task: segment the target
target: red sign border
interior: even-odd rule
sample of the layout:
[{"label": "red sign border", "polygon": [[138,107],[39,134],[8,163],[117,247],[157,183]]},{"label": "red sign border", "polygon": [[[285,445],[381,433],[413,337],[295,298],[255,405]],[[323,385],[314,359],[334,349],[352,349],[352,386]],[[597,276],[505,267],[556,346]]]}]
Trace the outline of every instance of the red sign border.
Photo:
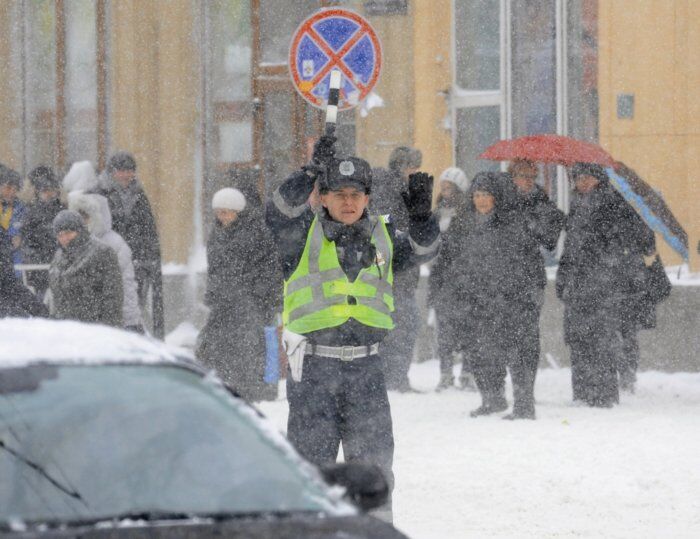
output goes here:
[{"label": "red sign border", "polygon": [[[381,43],[372,25],[362,16],[351,10],[335,8],[322,10],[310,16],[301,23],[295,32],[289,51],[288,65],[293,84],[297,92],[314,107],[323,108],[325,102],[310,92],[303,92],[299,86],[302,81],[296,66],[296,52],[301,40],[311,26],[320,20],[332,17],[343,17],[351,20],[364,29],[372,42],[376,53],[376,61],[372,75],[366,86],[365,90],[361,91],[358,103],[365,99],[375,86],[380,74],[382,65],[382,50]],[[339,106],[339,110],[348,110],[357,105],[348,105],[344,107]]]}]

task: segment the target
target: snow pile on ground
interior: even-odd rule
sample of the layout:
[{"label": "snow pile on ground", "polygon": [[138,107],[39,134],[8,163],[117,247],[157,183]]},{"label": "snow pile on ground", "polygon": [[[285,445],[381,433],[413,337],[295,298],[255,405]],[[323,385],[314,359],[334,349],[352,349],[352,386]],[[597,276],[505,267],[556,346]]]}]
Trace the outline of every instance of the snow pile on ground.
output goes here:
[{"label": "snow pile on ground", "polygon": [[665,268],[670,280],[673,285],[680,286],[700,286],[700,272],[694,273],[690,271],[688,264],[684,264],[680,266],[669,266]]},{"label": "snow pile on ground", "polygon": [[165,341],[168,345],[186,348],[191,350],[195,348],[196,344],[196,341],[199,331],[191,322],[187,321],[181,323],[172,331],[165,336]]},{"label": "snow pile on ground", "polygon": [[[611,410],[574,406],[571,402],[569,369],[547,369],[540,371],[536,390],[538,420],[510,422],[495,416],[473,419],[467,413],[481,403],[477,393],[454,390],[437,394],[432,391],[438,380],[438,365],[435,360],[412,366],[411,381],[423,394],[390,394],[396,443],[395,464],[394,518],[396,527],[414,539],[484,537],[512,538],[575,537],[637,538],[667,537],[682,538],[700,537],[700,373],[640,373],[636,395],[623,395],[621,405]],[[286,430],[287,403],[283,398],[271,403],[260,403],[259,407],[281,430]]]}]

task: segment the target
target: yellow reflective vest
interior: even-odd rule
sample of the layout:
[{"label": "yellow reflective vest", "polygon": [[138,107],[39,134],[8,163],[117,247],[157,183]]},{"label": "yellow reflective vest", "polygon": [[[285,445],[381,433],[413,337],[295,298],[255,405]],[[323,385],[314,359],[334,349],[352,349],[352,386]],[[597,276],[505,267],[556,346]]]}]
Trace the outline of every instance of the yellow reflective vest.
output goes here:
[{"label": "yellow reflective vest", "polygon": [[353,282],[349,281],[341,266],[337,255],[335,242],[328,240],[323,233],[322,226],[317,216],[311,224],[302,256],[293,274],[285,281],[283,321],[286,329],[301,334],[339,326],[352,318],[367,326],[389,330],[394,327],[391,313],[395,310],[392,290],[393,278],[392,266],[393,244],[387,229],[385,218],[370,217],[373,232],[371,241],[376,250],[375,263],[367,268],[363,268]]}]

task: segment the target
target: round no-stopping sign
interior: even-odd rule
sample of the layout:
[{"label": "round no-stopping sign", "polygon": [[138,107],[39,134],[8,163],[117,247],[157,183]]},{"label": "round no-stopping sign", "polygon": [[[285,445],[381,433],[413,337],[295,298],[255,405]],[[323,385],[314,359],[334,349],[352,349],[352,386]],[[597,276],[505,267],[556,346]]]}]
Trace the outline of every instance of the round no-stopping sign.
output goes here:
[{"label": "round no-stopping sign", "polygon": [[338,110],[346,110],[354,107],[368,95],[378,80],[381,68],[381,45],[376,33],[369,23],[361,16],[350,10],[333,8],[321,10],[303,21],[294,34],[289,51],[289,67],[292,80],[299,93],[311,104],[319,108],[325,107],[328,95],[331,70],[338,69],[342,75]]}]

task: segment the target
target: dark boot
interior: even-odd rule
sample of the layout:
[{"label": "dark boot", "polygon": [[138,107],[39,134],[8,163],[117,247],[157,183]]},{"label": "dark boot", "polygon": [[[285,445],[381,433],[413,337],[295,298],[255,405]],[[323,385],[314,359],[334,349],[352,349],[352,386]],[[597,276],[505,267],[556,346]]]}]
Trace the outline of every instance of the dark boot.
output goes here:
[{"label": "dark boot", "polygon": [[445,372],[441,374],[439,383],[435,391],[440,392],[450,388],[454,387],[454,375],[450,372]]},{"label": "dark boot", "polygon": [[488,415],[506,410],[508,407],[508,403],[503,395],[498,394],[496,395],[489,395],[485,396],[482,405],[478,408],[470,412],[470,417],[478,417],[484,415]]},{"label": "dark boot", "polygon": [[532,420],[536,419],[534,407],[530,409],[518,408],[514,407],[513,411],[509,414],[503,416],[503,419],[507,420],[528,419]]}]

